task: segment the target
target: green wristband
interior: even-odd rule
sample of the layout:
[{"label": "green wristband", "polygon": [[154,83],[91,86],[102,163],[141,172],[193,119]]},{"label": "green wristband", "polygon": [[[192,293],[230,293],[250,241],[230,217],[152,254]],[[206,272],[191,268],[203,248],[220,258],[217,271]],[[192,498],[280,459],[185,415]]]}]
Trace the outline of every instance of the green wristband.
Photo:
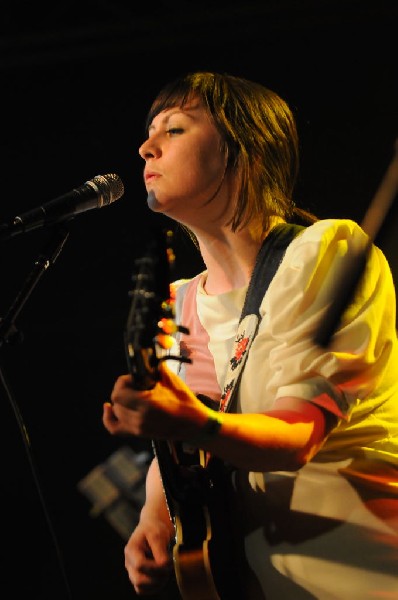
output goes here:
[{"label": "green wristband", "polygon": [[213,410],[207,407],[208,420],[203,427],[199,435],[192,439],[187,442],[193,446],[200,447],[204,443],[209,441],[219,434],[223,421],[222,417],[222,413]]}]

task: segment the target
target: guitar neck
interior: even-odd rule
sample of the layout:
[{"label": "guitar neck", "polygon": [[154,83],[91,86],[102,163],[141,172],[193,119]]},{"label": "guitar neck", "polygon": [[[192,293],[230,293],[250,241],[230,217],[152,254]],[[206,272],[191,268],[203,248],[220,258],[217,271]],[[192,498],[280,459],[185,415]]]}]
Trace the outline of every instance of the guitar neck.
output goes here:
[{"label": "guitar neck", "polygon": [[[205,451],[192,448],[182,442],[171,442],[164,440],[152,439],[152,447],[158,463],[166,501],[176,532],[173,554],[178,587],[184,600],[225,600],[236,597],[235,581],[225,593],[220,592],[224,587],[224,579],[229,582],[229,570],[232,563],[225,551],[233,547],[229,540],[230,529],[229,522],[224,533],[219,526],[225,521],[227,500],[218,491],[224,487],[216,482],[222,479],[212,466],[216,464],[211,460],[211,468],[205,463]],[[160,380],[159,364],[164,358],[164,351],[168,350],[167,338],[177,331],[190,332],[181,326],[174,323],[174,310],[175,296],[169,284],[168,263],[162,244],[155,241],[150,247],[146,256],[136,261],[137,270],[133,278],[136,287],[129,293],[132,299],[125,332],[125,346],[133,387],[141,391],[153,389]],[[186,357],[173,357],[182,362],[191,362]],[[214,578],[212,571],[221,556],[221,565],[216,567]],[[226,549],[221,548],[227,539]]]}]

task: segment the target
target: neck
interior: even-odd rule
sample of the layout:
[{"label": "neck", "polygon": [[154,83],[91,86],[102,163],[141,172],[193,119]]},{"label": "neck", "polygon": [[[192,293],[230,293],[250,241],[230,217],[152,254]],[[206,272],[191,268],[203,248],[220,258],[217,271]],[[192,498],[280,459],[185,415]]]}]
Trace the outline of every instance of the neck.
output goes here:
[{"label": "neck", "polygon": [[[205,285],[206,292],[211,295],[223,293],[246,286],[249,282],[253,271],[258,252],[266,235],[260,237],[245,227],[245,229],[234,233],[229,230],[206,233],[195,232],[197,236],[201,252],[207,271],[207,277]],[[282,220],[278,219],[273,225]]]}]

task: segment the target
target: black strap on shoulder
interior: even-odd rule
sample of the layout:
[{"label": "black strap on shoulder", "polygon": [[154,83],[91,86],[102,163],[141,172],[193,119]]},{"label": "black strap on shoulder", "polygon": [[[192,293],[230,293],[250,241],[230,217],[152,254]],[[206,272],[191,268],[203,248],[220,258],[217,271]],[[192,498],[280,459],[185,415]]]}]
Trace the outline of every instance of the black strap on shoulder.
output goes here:
[{"label": "black strap on shoulder", "polygon": [[[261,303],[266,291],[276,272],[282,260],[286,250],[291,241],[304,229],[304,226],[293,224],[284,223],[276,226],[271,230],[265,239],[259,251],[253,272],[246,295],[244,304],[239,322],[238,330],[235,336],[239,337],[239,329],[245,317],[253,314],[257,316],[257,324],[252,339],[253,340],[258,330],[261,319],[259,311]],[[239,372],[237,376],[230,381],[228,379],[228,372],[226,382],[224,386],[224,393],[227,389],[230,395],[224,411],[230,410],[236,399],[237,392],[250,346],[248,350],[244,352],[240,360]],[[235,359],[233,355],[231,362]]]},{"label": "black strap on shoulder", "polygon": [[257,314],[259,317],[259,308],[264,295],[280,264],[287,248],[290,243],[305,227],[297,224],[282,223],[274,227],[269,233],[265,239],[259,251],[246,296],[240,319],[241,322],[245,316],[249,314]]},{"label": "black strap on shoulder", "polygon": [[[257,315],[256,323],[251,342],[257,333],[261,318],[259,310],[263,297],[279,266],[290,242],[303,230],[304,226],[293,224],[284,223],[274,227],[266,237],[258,253],[254,269],[252,274],[242,310],[236,335],[236,339],[246,334],[246,329],[242,334],[241,329],[246,326],[241,323],[247,315]],[[242,355],[239,361],[239,367],[237,371],[233,368],[235,375],[230,379],[230,369],[228,369],[222,395],[227,392],[230,396],[224,407],[225,412],[231,409],[234,403],[245,363],[251,343]],[[215,409],[215,402],[199,394],[198,397],[208,406]],[[230,366],[236,359],[234,353],[229,362]]]}]

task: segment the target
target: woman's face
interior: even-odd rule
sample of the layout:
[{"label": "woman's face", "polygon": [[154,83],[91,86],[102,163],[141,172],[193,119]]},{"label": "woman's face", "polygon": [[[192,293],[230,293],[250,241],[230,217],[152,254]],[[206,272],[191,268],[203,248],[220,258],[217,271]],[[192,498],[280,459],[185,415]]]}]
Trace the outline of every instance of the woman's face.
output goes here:
[{"label": "woman's face", "polygon": [[225,216],[227,201],[226,187],[224,181],[226,166],[226,158],[221,149],[221,137],[201,103],[193,101],[182,108],[176,107],[165,110],[155,117],[149,127],[148,138],[139,149],[140,156],[145,160],[144,179],[148,195],[148,205],[154,211],[163,213],[188,226],[219,219],[221,215]]}]

